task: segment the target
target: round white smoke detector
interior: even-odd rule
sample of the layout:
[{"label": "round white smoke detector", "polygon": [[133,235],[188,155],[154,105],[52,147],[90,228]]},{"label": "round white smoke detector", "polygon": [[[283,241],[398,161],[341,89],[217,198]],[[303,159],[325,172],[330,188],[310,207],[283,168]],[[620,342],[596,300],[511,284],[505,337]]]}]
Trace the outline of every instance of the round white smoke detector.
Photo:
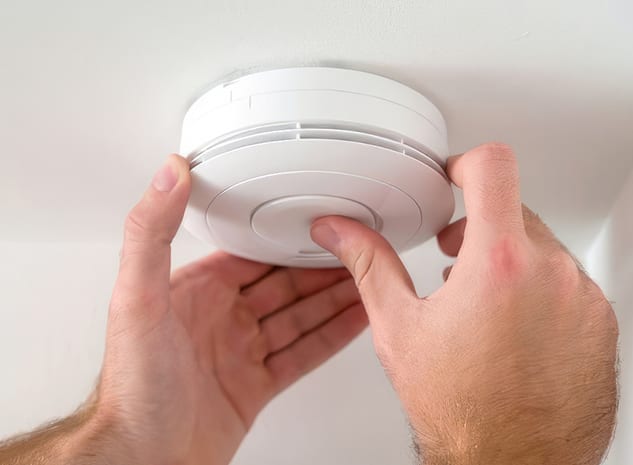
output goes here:
[{"label": "round white smoke detector", "polygon": [[454,206],[452,190],[444,171],[448,149],[445,123],[438,109],[422,95],[398,82],[368,73],[341,69],[307,67],[259,72],[219,85],[202,95],[189,109],[184,120],[180,153],[188,154],[193,182],[191,197],[185,213],[184,225],[195,236],[237,256],[278,265],[316,268],[341,266],[339,260],[310,240],[310,226],[316,218],[329,215],[341,215],[355,219],[378,231],[399,251],[415,246],[438,233],[450,221]]}]

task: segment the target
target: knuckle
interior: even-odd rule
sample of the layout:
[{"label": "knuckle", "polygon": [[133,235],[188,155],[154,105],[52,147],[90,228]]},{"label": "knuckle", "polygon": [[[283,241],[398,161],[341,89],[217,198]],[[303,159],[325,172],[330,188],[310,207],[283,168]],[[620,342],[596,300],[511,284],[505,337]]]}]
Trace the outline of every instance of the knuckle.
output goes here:
[{"label": "knuckle", "polygon": [[616,314],[611,304],[605,299],[600,307],[600,317],[602,320],[608,333],[617,339],[619,335],[619,326]]},{"label": "knuckle", "polygon": [[586,276],[583,280],[585,285],[585,294],[587,295],[592,307],[594,308],[594,315],[607,331],[610,335],[611,334],[616,340],[619,334],[619,324],[612,304],[605,296],[602,290],[595,281]]},{"label": "knuckle", "polygon": [[129,212],[125,219],[124,228],[126,238],[131,239],[141,237],[146,234],[147,228],[145,224],[141,215],[136,208]]},{"label": "knuckle", "polygon": [[531,243],[534,257],[534,265],[530,275],[531,285],[542,291],[543,295],[555,308],[568,309],[578,307],[577,300],[580,294],[582,275],[574,259],[565,248],[559,245],[552,246],[539,243]]},{"label": "knuckle", "polygon": [[527,247],[523,238],[513,234],[507,234],[498,238],[491,248],[490,255],[490,262],[493,276],[498,279],[505,281],[519,281],[525,278],[529,272],[531,266],[529,249]]},{"label": "knuckle", "polygon": [[617,340],[619,336],[619,325],[618,320],[613,308],[610,304],[605,307],[605,317],[608,329],[612,336]]},{"label": "knuckle", "polygon": [[125,254],[126,250],[130,244],[139,243],[150,243],[158,245],[163,245],[171,243],[171,237],[169,233],[156,225],[152,226],[151,222],[146,220],[146,214],[138,205],[127,214],[124,223],[124,244],[122,254]]},{"label": "knuckle", "polygon": [[352,265],[352,271],[355,278],[355,282],[358,288],[361,289],[373,265],[375,256],[375,248],[362,248],[358,253]]},{"label": "knuckle", "polygon": [[523,219],[526,229],[538,229],[547,228],[547,227],[541,218],[537,213],[533,211],[524,204],[522,204],[522,215]]},{"label": "knuckle", "polygon": [[553,250],[547,250],[545,256],[545,265],[548,270],[556,274],[560,277],[569,279],[570,278],[577,278],[573,280],[577,284],[580,276],[578,267],[575,261],[568,252],[559,247],[558,247]]},{"label": "knuckle", "polygon": [[570,254],[561,248],[556,248],[553,250],[548,250],[545,256],[543,267],[544,269],[543,276],[547,277],[553,283],[555,283],[554,289],[556,294],[561,298],[565,300],[577,295],[581,279],[581,273],[575,261]]}]

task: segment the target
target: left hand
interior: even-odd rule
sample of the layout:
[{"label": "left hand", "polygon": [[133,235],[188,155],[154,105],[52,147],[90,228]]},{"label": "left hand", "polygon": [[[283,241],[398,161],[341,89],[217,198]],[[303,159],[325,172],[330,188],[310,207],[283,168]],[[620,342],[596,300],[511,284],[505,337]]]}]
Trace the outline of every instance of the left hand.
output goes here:
[{"label": "left hand", "polygon": [[227,465],[258,413],[270,399],[303,375],[318,366],[351,341],[367,324],[365,312],[353,280],[345,269],[319,270],[276,268],[219,252],[176,271],[170,278],[170,244],[180,224],[189,195],[191,182],[188,163],[180,156],[172,156],[127,218],[119,273],[110,305],[105,356],[92,432],[111,432],[111,441],[119,445],[123,462],[113,459],[113,463],[192,464]]}]

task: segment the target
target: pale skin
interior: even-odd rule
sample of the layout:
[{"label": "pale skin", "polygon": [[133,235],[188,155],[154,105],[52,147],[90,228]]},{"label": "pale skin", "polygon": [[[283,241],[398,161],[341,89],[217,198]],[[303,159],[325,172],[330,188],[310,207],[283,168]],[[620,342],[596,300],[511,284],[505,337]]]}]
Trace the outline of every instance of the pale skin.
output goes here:
[{"label": "pale skin", "polygon": [[468,220],[449,225],[438,237],[440,248],[457,261],[445,274],[445,284],[432,295],[419,297],[399,257],[380,235],[356,222],[342,217],[319,218],[312,227],[312,239],[338,256],[345,267],[334,271],[275,268],[219,252],[170,274],[170,243],[180,224],[191,186],[187,161],[172,155],[127,219],[119,273],[110,305],[105,356],[98,389],[77,414],[33,433],[17,437],[0,446],[0,464],[78,464],[227,465],[259,412],[270,399],[342,348],[370,323],[375,349],[411,423],[421,461],[432,465],[519,464],[594,465],[600,463],[613,432],[617,402],[616,369],[618,326],[610,303],[543,223],[521,203],[517,162],[510,148],[499,144],[487,144],[450,159],[446,170],[453,183],[463,189]]}]

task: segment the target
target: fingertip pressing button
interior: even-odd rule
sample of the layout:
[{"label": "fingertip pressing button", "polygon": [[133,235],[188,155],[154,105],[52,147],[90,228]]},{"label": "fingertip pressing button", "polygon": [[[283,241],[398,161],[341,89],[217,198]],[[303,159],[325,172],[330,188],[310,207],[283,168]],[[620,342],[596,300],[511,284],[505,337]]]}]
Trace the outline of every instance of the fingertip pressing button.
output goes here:
[{"label": "fingertip pressing button", "polygon": [[251,218],[251,227],[259,236],[298,256],[307,256],[315,258],[322,256],[330,256],[330,253],[313,242],[310,235],[311,225],[317,218],[332,215],[345,216],[360,222],[373,229],[377,228],[375,214],[366,206],[358,202],[342,197],[318,195],[300,195],[280,198],[272,200],[261,205],[256,209]]}]

